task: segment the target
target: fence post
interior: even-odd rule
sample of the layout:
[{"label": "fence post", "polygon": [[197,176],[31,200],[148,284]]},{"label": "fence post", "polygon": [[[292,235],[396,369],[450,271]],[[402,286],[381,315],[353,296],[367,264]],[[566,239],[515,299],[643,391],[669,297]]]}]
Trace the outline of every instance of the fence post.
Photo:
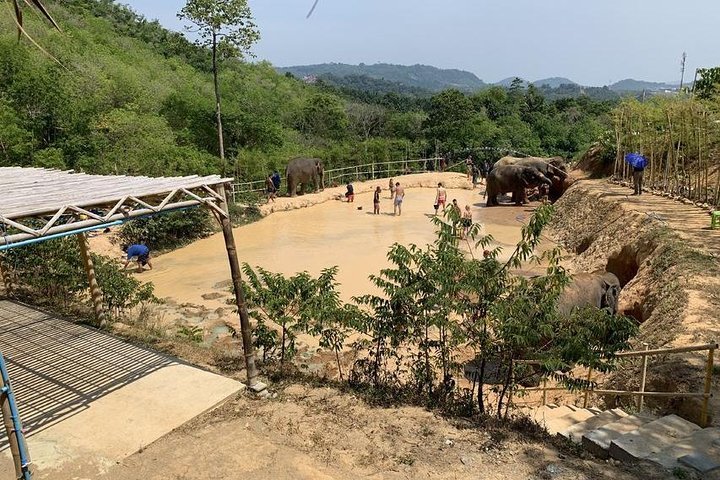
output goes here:
[{"label": "fence post", "polygon": [[375,164],[373,161],[371,168],[371,176],[372,180],[375,180]]},{"label": "fence post", "polygon": [[544,377],[543,380],[543,387],[542,402],[542,406],[545,406],[547,402],[547,377]]},{"label": "fence post", "polygon": [[359,167],[356,166],[355,169],[355,181],[359,181]]},{"label": "fence post", "polygon": [[583,407],[583,408],[587,408],[589,397],[590,391],[590,387],[589,385],[591,381],[593,370],[591,366],[588,370],[587,380],[588,384],[588,389],[587,387],[584,394]]},{"label": "fence post", "polygon": [[[643,354],[642,369],[641,382],[640,389],[640,393],[638,401],[638,411],[642,411],[644,403],[644,396],[643,394],[645,390],[646,378],[647,367],[648,361],[648,356]],[[646,351],[649,350],[649,343],[643,342]]]},{"label": "fence post", "polygon": [[701,427],[707,427],[708,423],[708,413],[707,415],[709,399],[711,392],[712,376],[714,364],[714,348],[710,348],[708,351],[708,356],[707,361],[704,394],[700,422]]}]

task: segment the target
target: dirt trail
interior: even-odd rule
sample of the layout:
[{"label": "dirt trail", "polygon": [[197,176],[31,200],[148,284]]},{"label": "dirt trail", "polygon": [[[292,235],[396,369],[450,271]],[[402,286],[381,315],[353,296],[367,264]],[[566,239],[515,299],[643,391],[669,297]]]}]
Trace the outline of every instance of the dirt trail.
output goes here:
[{"label": "dirt trail", "polygon": [[611,183],[606,180],[582,180],[581,185],[590,192],[597,194],[602,198],[622,202],[624,211],[631,211],[644,214],[653,220],[660,222],[673,230],[690,246],[706,253],[716,256],[720,256],[720,230],[710,230],[710,217],[707,210],[694,205],[663,196],[644,193],[639,196],[632,196],[632,187]]}]

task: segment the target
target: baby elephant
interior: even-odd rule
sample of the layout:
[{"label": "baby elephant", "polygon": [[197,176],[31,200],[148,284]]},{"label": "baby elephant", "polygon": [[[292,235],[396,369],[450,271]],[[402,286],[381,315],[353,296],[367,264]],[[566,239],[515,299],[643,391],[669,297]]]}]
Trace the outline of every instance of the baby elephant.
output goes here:
[{"label": "baby elephant", "polygon": [[575,307],[580,308],[588,306],[594,306],[604,310],[613,315],[617,313],[618,299],[621,288],[620,282],[617,276],[613,273],[602,271],[591,273],[581,273],[573,275],[571,283],[565,287],[558,300],[558,310],[561,314],[569,316]]}]

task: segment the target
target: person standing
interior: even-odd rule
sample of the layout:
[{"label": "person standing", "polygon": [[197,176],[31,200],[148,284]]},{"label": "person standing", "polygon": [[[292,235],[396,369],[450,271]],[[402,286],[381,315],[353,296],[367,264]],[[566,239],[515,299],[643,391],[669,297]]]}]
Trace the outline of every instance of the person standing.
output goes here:
[{"label": "person standing", "polygon": [[376,214],[376,215],[380,213],[380,203],[381,187],[377,186],[375,191],[374,194],[373,204],[374,208],[373,213]]},{"label": "person standing", "polygon": [[463,229],[462,233],[461,238],[465,238],[468,234],[472,225],[472,214],[470,205],[466,205],[463,213],[461,222]]},{"label": "person standing", "polygon": [[404,199],[405,192],[403,187],[401,186],[399,182],[396,182],[395,187],[394,213],[394,215],[399,216],[401,215],[402,204]]},{"label": "person standing", "polygon": [[393,178],[390,178],[389,181],[389,187],[391,196],[390,197],[391,201],[394,197],[395,193],[395,184]]},{"label": "person standing", "polygon": [[446,205],[446,199],[447,193],[441,181],[437,186],[436,197],[434,207],[435,211],[435,215],[437,215],[440,208],[444,209]]},{"label": "person standing", "polygon": [[273,180],[273,176],[269,175],[266,179],[265,183],[267,199],[267,202],[274,201],[277,193],[277,188]]},{"label": "person standing", "polygon": [[271,178],[273,183],[275,187],[276,192],[280,191],[281,183],[281,177],[278,171],[274,169],[274,171]]},{"label": "person standing", "polygon": [[472,157],[473,156],[469,155],[466,160],[466,168],[468,179],[468,180],[472,181],[473,169],[474,164],[472,158]]},{"label": "person standing", "polygon": [[153,269],[151,261],[149,248],[143,244],[135,244],[128,246],[124,249],[127,256],[126,262],[123,269],[127,269],[128,266],[133,259],[137,259],[138,269],[138,273],[142,272],[145,265],[148,265],[151,270]]},{"label": "person standing", "polygon": [[347,200],[348,203],[353,203],[354,201],[354,188],[352,184],[348,183],[346,187],[347,190],[345,196]]},{"label": "person standing", "polygon": [[644,171],[644,167],[640,166],[633,166],[633,177],[634,191],[633,195],[642,195],[642,187]]}]

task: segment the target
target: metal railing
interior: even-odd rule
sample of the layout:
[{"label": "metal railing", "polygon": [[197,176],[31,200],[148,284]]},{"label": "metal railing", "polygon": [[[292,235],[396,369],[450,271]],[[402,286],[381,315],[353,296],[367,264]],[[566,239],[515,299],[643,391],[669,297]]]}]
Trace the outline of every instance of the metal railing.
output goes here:
[{"label": "metal railing", "polygon": [[[631,396],[637,397],[637,404],[638,410],[642,410],[645,397],[701,398],[703,399],[700,416],[700,425],[704,427],[708,425],[708,407],[711,396],[712,380],[714,361],[714,351],[719,348],[717,343],[711,343],[686,347],[651,349],[645,344],[645,350],[617,353],[616,358],[627,358],[638,357],[642,358],[641,380],[639,390],[618,390],[589,388],[577,390],[572,393],[583,393],[583,408],[587,408],[590,394],[602,395]],[[704,385],[703,392],[661,392],[645,390],[648,364],[648,357],[652,356],[685,353],[697,351],[707,351]],[[547,386],[547,377],[543,377],[542,386],[536,387],[519,388],[518,392],[542,391],[542,406],[547,404],[547,391],[570,391],[566,386]],[[586,378],[588,385],[592,382],[593,368],[589,368]],[[529,360],[523,360],[515,363],[534,364],[539,364],[540,362]]]}]

